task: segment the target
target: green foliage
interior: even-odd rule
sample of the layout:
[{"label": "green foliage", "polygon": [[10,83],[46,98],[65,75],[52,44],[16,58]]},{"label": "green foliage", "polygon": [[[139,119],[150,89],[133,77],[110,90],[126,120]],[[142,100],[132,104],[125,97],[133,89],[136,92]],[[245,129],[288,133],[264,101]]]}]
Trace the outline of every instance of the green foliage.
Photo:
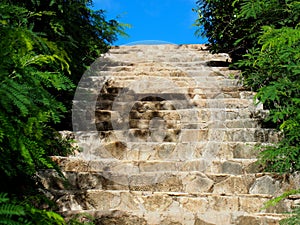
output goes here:
[{"label": "green foliage", "polygon": [[17,222],[14,218],[15,217],[21,217],[25,215],[25,212],[24,207],[11,203],[9,198],[8,198],[6,193],[0,193],[0,224],[16,225],[20,224],[20,225],[24,223]]},{"label": "green foliage", "polygon": [[54,212],[43,210],[38,209],[28,204],[21,203],[16,200],[13,200],[9,198],[7,193],[0,193],[0,224],[15,225],[39,225],[37,224],[46,225],[61,225],[65,224],[64,219],[58,214]]},{"label": "green foliage", "polygon": [[[62,141],[59,135],[53,128],[56,124],[60,124],[64,114],[70,112],[71,98],[75,87],[71,82],[78,82],[87,66],[102,53],[108,50],[109,44],[116,40],[118,33],[124,34],[123,28],[114,20],[106,21],[103,11],[94,11],[88,8],[92,1],[65,1],[61,0],[41,1],[28,0],[24,1],[7,0],[0,2],[0,57],[1,61],[0,68],[0,109],[0,150],[1,154],[0,165],[0,177],[5,177],[12,182],[30,180],[38,169],[56,167],[48,156],[53,155],[64,155],[70,153],[70,147],[67,142]],[[10,182],[6,182],[0,189],[5,190],[10,188]],[[62,102],[68,103],[66,108]],[[24,179],[19,179],[21,175]]]},{"label": "green foliage", "polygon": [[216,53],[225,52],[229,53],[233,59],[239,58],[245,51],[247,44],[246,40],[245,40],[237,45],[235,44],[240,38],[244,37],[246,28],[252,25],[243,21],[237,19],[240,10],[238,6],[233,4],[233,0],[199,0],[196,2],[197,8],[193,10],[198,14],[198,18],[195,22],[195,26],[200,27],[196,32],[196,36],[202,36],[207,38],[210,45],[209,46],[212,53]]},{"label": "green foliage", "polygon": [[[53,46],[47,46],[51,49],[56,48],[55,54],[62,58],[68,63],[70,74],[65,74],[69,71],[65,70],[64,74],[70,78],[75,85],[79,82],[86,69],[103,53],[109,50],[109,46],[117,39],[118,35],[126,36],[125,30],[129,25],[120,23],[115,19],[107,20],[105,16],[105,12],[102,10],[95,11],[91,9],[92,4],[92,0],[72,0],[68,1],[62,0],[46,0],[42,1],[30,0],[6,0],[16,7],[20,7],[28,10],[29,17],[23,19],[31,28],[33,32],[39,34],[43,37],[47,38],[48,43]],[[55,124],[55,128],[61,130],[72,129],[71,112],[72,102],[75,90],[68,92],[60,90],[58,91],[52,89],[51,94],[55,96],[61,103],[62,101],[68,110],[64,112],[65,118],[61,123]]]},{"label": "green foliage", "polygon": [[9,0],[14,4],[25,8],[39,15],[37,16],[28,18],[28,22],[33,25],[32,31],[45,34],[48,40],[54,42],[60,50],[64,50],[64,54],[67,55],[71,72],[71,79],[76,85],[84,72],[91,63],[103,53],[109,49],[109,45],[116,41],[118,35],[126,36],[125,29],[129,25],[119,23],[116,19],[106,20],[106,18],[103,10],[99,10],[95,11],[91,9],[92,4],[92,0],[82,0],[78,1],[73,0],[69,1],[61,0],[49,0],[41,1],[27,0],[23,1],[15,0]]},{"label": "green foliage", "polygon": [[52,211],[49,211],[42,209],[37,208],[32,205],[30,201],[22,201],[15,199],[9,197],[7,193],[0,193],[0,224],[13,225],[73,225],[84,225],[82,224],[90,225],[94,225],[93,220],[91,216],[80,214],[78,214],[66,222],[62,216]]},{"label": "green foliage", "polygon": [[300,138],[300,79],[299,75],[300,61],[299,53],[300,49],[300,30],[296,28],[285,27],[278,29],[270,27],[263,27],[264,32],[260,37],[259,42],[262,46],[260,50],[252,50],[246,56],[245,60],[240,62],[239,65],[244,67],[243,77],[245,85],[258,90],[256,97],[263,105],[271,111],[267,119],[276,125],[277,128],[282,131],[284,137],[278,145],[267,147],[261,154],[261,162],[266,166],[266,170],[280,172],[291,172],[300,170],[300,145],[299,147]]},{"label": "green foliage", "polygon": [[42,34],[37,33],[32,30],[32,25],[28,22],[29,18],[35,17],[39,17],[43,14],[38,14],[32,13],[25,8],[19,7],[2,2],[0,5],[0,19],[1,23],[0,30],[1,39],[0,46],[0,57],[1,61],[0,68],[0,106],[2,110],[0,112],[0,150],[1,154],[0,165],[0,172],[1,178],[7,181],[1,187],[2,190],[9,190],[11,183],[18,182],[22,182],[19,176],[29,180],[39,168],[52,168],[56,167],[48,155],[52,155],[54,146],[59,147],[62,154],[70,149],[67,145],[61,145],[62,142],[55,131],[48,125],[51,123],[59,123],[62,117],[62,113],[66,111],[65,105],[57,101],[55,96],[51,93],[52,91],[69,90],[72,88],[72,82],[65,74],[69,73],[69,66],[64,51],[60,51],[59,47],[52,42],[47,40]]},{"label": "green foliage", "polygon": [[[299,205],[296,205],[293,209],[291,213],[288,213],[291,215],[286,216],[288,217],[280,221],[280,225],[296,225],[300,224],[300,209]],[[300,190],[290,190],[277,197],[274,198],[266,202],[265,207],[262,209],[266,209],[270,207],[275,206],[280,202],[292,195],[296,195],[300,193]]]},{"label": "green foliage", "polygon": [[270,207],[275,206],[281,201],[287,198],[292,195],[300,194],[300,190],[292,190],[288,191],[277,197],[270,200],[266,202],[264,209],[266,209]]},{"label": "green foliage", "polygon": [[260,48],[260,45],[257,41],[262,32],[262,26],[271,26],[275,28],[281,28],[285,26],[296,28],[300,15],[300,5],[298,1],[288,0],[228,0],[224,1],[214,0],[200,0],[196,2],[197,6],[195,10],[198,14],[198,18],[195,23],[199,28],[195,35],[207,36],[212,51],[213,53],[224,52],[229,53],[235,62],[236,61],[243,58],[244,53],[245,54],[254,47]]},{"label": "green foliage", "polygon": [[280,221],[280,225],[299,225],[300,223],[300,207],[298,204],[293,210],[290,216],[290,217],[287,218]]},{"label": "green foliage", "polygon": [[40,209],[41,203],[41,197],[36,197],[40,187],[36,175],[37,170],[48,168],[54,168],[58,170],[57,166],[49,156],[54,155],[66,155],[72,153],[72,149],[67,141],[63,140],[55,129],[62,121],[64,114],[70,111],[71,100],[75,87],[74,83],[78,82],[85,69],[102,53],[108,50],[110,44],[117,38],[117,34],[125,32],[116,20],[106,21],[103,11],[93,11],[88,8],[92,1],[75,1],[53,0],[40,1],[30,0],[21,1],[11,0],[5,0],[0,3],[0,94],[0,166],[1,192],[9,192],[11,196],[15,196],[17,200],[11,200],[5,195],[0,195],[0,211],[2,224],[65,224],[61,216],[50,211]]}]

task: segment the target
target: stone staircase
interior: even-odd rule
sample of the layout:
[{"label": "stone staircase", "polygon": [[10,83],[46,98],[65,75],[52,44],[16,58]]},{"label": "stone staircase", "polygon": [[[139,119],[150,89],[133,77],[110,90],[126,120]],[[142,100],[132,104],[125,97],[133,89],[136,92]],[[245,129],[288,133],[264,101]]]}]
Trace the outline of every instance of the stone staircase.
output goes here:
[{"label": "stone staircase", "polygon": [[253,104],[253,93],[244,89],[238,79],[239,71],[229,70],[227,66],[229,59],[226,54],[211,55],[203,45],[139,45],[131,46],[114,47],[92,65],[90,70],[85,73],[79,85],[74,99],[73,114],[74,134],[82,151],[73,157],[52,157],[60,166],[68,181],[66,186],[66,181],[50,170],[40,172],[44,184],[52,193],[61,211],[68,216],[80,213],[92,214],[96,219],[96,224],[134,224],[169,225],[173,224],[196,225],[238,225],[277,224],[297,202],[297,195],[285,200],[276,206],[264,209],[264,203],[285,191],[299,187],[300,179],[297,175],[288,178],[273,174],[263,173],[256,163],[257,145],[269,145],[277,141],[279,136],[274,130],[260,127],[262,119],[266,113],[261,105]]}]

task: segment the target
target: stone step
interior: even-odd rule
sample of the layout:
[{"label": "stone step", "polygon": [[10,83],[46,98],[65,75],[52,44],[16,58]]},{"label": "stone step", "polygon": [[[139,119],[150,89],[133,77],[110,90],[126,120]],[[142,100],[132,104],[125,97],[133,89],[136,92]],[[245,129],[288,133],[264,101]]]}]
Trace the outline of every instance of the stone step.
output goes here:
[{"label": "stone step", "polygon": [[247,173],[257,173],[263,171],[257,164],[255,159],[227,159],[229,160],[216,159],[213,153],[208,153],[204,158],[186,161],[170,160],[119,160],[115,158],[105,159],[97,155],[97,152],[91,150],[90,152],[86,151],[79,157],[53,157],[53,160],[60,166],[63,171],[97,172],[105,171],[109,173],[125,173],[132,174],[152,172],[190,172],[195,171],[205,173],[214,173],[240,175]]},{"label": "stone step", "polygon": [[[117,124],[114,130],[105,131],[101,131],[93,134],[95,140],[100,138],[104,142],[113,142],[117,141],[124,142],[161,142],[190,143],[208,141],[239,142],[252,142],[275,143],[280,139],[280,134],[276,131],[272,129],[250,128],[218,128],[212,127],[208,129],[165,129],[164,127],[160,127],[151,129],[130,129],[126,126],[119,126]],[[88,137],[89,133],[83,131],[85,136]]]},{"label": "stone step", "polygon": [[[128,101],[136,103],[142,102],[144,104],[148,103],[149,104],[163,105],[166,104],[172,104],[176,103],[178,106],[182,102],[184,107],[187,104],[186,101],[190,101],[189,104],[193,105],[194,101],[196,104],[200,100],[208,103],[206,104],[217,102],[223,102],[221,101],[227,102],[227,99],[232,99],[230,100],[236,99],[243,104],[244,99],[249,100],[247,101],[254,102],[251,94],[235,91],[220,91],[216,90],[202,91],[202,90],[197,93],[193,92],[188,93],[183,90],[180,93],[180,89],[176,94],[173,90],[169,92],[153,93],[150,92],[146,93],[129,92],[129,94],[125,92],[115,93],[117,94],[105,93],[99,93],[97,99],[97,104],[105,104],[109,105],[116,104],[126,104]],[[83,101],[87,102],[84,98]],[[226,106],[225,104],[222,105]]]},{"label": "stone step", "polygon": [[[164,123],[167,127],[172,125],[167,123],[167,121],[176,121],[182,128],[191,129],[204,128],[208,126],[217,128],[219,125],[222,129],[224,124],[229,128],[248,127],[252,126],[251,120],[260,121],[268,115],[268,111],[264,110],[258,110],[249,108],[233,109],[220,108],[198,109],[200,108],[187,109],[147,111],[143,113],[135,112],[128,109],[115,111],[89,109],[87,104],[81,103],[73,108],[73,115],[77,118],[79,124],[77,125],[75,119],[73,124],[79,127],[75,131],[95,131],[98,126],[99,131],[105,129],[109,130],[113,127],[115,129],[121,129],[117,127],[129,129],[134,122],[141,120],[141,124],[145,120],[154,122],[157,120],[164,120]],[[260,123],[254,123],[258,125],[257,127],[260,127]],[[131,124],[130,121],[134,121]]]},{"label": "stone step", "polygon": [[[101,114],[99,117],[97,116],[95,121],[98,131],[101,131],[117,129],[119,127],[121,128],[126,126],[125,123],[132,129],[148,129],[152,128],[157,124],[163,123],[165,129],[193,129],[226,128],[260,128],[262,120],[258,119],[236,119],[238,120],[215,121],[195,122],[193,123],[185,121],[175,120],[164,120],[157,117],[154,122],[153,118],[151,119],[130,119],[130,118],[126,121],[122,121],[122,123],[115,121],[110,121],[110,124],[106,123],[110,120],[103,120]],[[119,124],[119,126],[112,127],[114,126],[111,124]],[[156,124],[151,125],[151,121]],[[120,126],[123,122],[124,126]]]},{"label": "stone step", "polygon": [[[157,77],[161,77],[165,79],[169,79],[173,81],[186,81],[209,82],[214,83],[212,82],[217,82],[221,84],[233,83],[233,82],[238,83],[238,79],[234,79],[234,75],[230,78],[225,77],[222,73],[222,69],[218,74],[215,70],[206,70],[193,68],[193,70],[182,70],[181,67],[160,68],[154,67],[156,68],[150,67],[146,68],[142,67],[138,69],[134,67],[123,67],[116,68],[112,67],[112,70],[102,70],[97,71],[91,79],[98,79],[103,76],[110,77],[118,78],[120,80],[139,80],[142,76],[152,77],[157,79]],[[235,72],[229,71],[233,73]]]},{"label": "stone step", "polygon": [[[146,47],[142,45],[138,45],[138,49],[132,46],[131,45],[129,49],[125,46],[121,46],[121,48],[117,49],[110,49],[107,55],[113,54],[122,55],[127,55],[131,56],[131,55],[135,57],[137,55],[144,55],[149,54],[163,56],[167,54],[171,56],[175,54],[183,54],[181,53],[188,54],[198,54],[211,55],[208,51],[204,50],[199,51],[198,49],[191,49],[193,48],[188,49],[178,48],[177,46],[173,47],[167,46],[160,46],[160,48],[156,48],[156,46],[154,46]],[[227,55],[228,54],[217,54],[214,56],[219,57]]]},{"label": "stone step", "polygon": [[243,100],[248,100],[252,109],[253,107],[253,94],[247,92],[229,91],[223,91],[213,90],[206,91],[184,92],[184,89],[180,95],[180,91],[175,94],[173,90],[169,92],[153,93],[129,93],[124,92],[116,93],[99,93],[95,94],[83,92],[78,95],[77,94],[77,98],[82,100],[74,100],[72,105],[89,104],[95,104],[95,101],[88,101],[84,96],[90,95],[94,95],[97,99],[96,108],[101,109],[105,109],[110,110],[112,106],[116,107],[120,107],[125,104],[129,102],[136,104],[143,105],[147,104],[148,109],[150,105],[154,109],[170,109],[165,107],[165,105],[174,105],[171,109],[180,108],[191,108],[191,106],[195,107],[196,106],[201,107],[205,104],[210,106],[215,107],[215,105],[225,107],[228,105],[231,106],[231,104],[226,104],[226,102],[237,100],[237,101],[241,100],[242,105],[247,102]]},{"label": "stone step", "polygon": [[[237,76],[241,73],[235,70],[231,70],[227,68],[211,67],[199,66],[195,66],[194,67],[195,63],[191,63],[173,64],[160,64],[154,63],[153,66],[148,65],[144,66],[142,63],[135,65],[128,63],[122,64],[121,62],[120,66],[110,65],[112,66],[107,65],[103,67],[98,68],[92,71],[90,71],[89,76],[92,79],[98,80],[102,77],[116,77],[119,79],[129,80],[134,78],[138,80],[145,76],[156,78],[160,77],[165,79],[193,81],[193,80],[210,82],[219,81],[220,83],[223,81],[227,82],[232,81],[238,82]],[[189,64],[189,68],[187,67]]]},{"label": "stone step", "polygon": [[[146,83],[158,86],[159,83],[164,84],[165,89],[171,82],[173,86],[182,87],[187,87],[191,88],[196,87],[204,89],[208,87],[228,87],[235,88],[235,85],[241,89],[243,88],[240,83],[237,79],[230,78],[230,71],[217,73],[216,71],[204,71],[201,70],[197,71],[193,71],[185,74],[181,74],[181,71],[172,73],[162,74],[159,72],[154,72],[152,77],[151,74],[143,72],[139,75],[129,73],[131,72],[126,72],[98,71],[94,71],[93,73],[81,80],[81,84],[86,84],[86,87],[93,87],[96,83],[102,84],[106,81],[115,86],[120,87],[128,86],[131,82],[137,83],[142,86],[141,81],[145,81]],[[228,78],[223,76],[229,76]]]},{"label": "stone step", "polygon": [[244,119],[236,120],[220,121],[194,122],[195,123],[187,122],[182,122],[179,120],[173,120],[153,119],[149,120],[137,119],[129,119],[120,121],[102,120],[97,117],[91,124],[96,126],[97,131],[103,131],[123,129],[127,128],[136,129],[150,129],[154,126],[158,126],[159,124],[164,125],[164,129],[204,129],[217,128],[215,127],[222,128],[261,128],[261,119]]},{"label": "stone step", "polygon": [[[205,91],[222,91],[227,89],[236,90],[246,90],[239,83],[239,81],[232,79],[216,79],[208,80],[201,77],[187,77],[184,79],[175,77],[156,77],[147,75],[135,76],[128,76],[124,77],[120,76],[104,76],[100,74],[99,76],[94,76],[86,78],[80,82],[81,87],[86,87],[87,89],[81,91],[83,93],[99,93],[98,87],[103,86],[107,83],[109,83],[109,87],[125,88],[133,90],[138,93],[148,93],[154,90],[161,90],[167,93],[173,93],[171,91],[182,93],[183,91],[200,90],[202,94]],[[88,88],[97,87],[94,89],[89,89]]]},{"label": "stone step", "polygon": [[110,105],[114,102],[121,104],[121,103],[141,101],[146,102],[146,101],[151,102],[163,102],[161,103],[176,101],[178,105],[182,100],[185,105],[188,100],[190,103],[195,105],[199,104],[199,101],[211,103],[216,102],[225,102],[230,99],[235,99],[236,101],[243,100],[253,101],[253,94],[245,92],[241,92],[233,90],[224,91],[220,89],[195,90],[183,89],[169,89],[164,89],[159,92],[148,90],[141,90],[141,92],[126,89],[122,90],[118,93],[110,94],[112,93],[100,93],[95,90],[87,91],[81,91],[77,93],[75,103],[79,101],[88,104],[88,99],[96,100],[101,104],[105,104]]},{"label": "stone step", "polygon": [[212,156],[216,159],[228,160],[233,159],[255,159],[260,152],[258,149],[259,143],[253,142],[220,142],[216,141],[194,142],[185,143],[179,142],[180,143],[168,142],[128,142],[114,141],[105,143],[98,139],[94,139],[90,136],[86,135],[77,136],[78,146],[85,152],[92,152],[99,157],[105,159],[109,159],[113,158],[121,160],[149,160],[184,161],[201,159],[207,155]]},{"label": "stone step", "polygon": [[121,190],[140,191],[165,192],[207,193],[223,195],[244,194],[256,194],[263,195],[278,196],[289,190],[298,189],[300,182],[300,177],[296,174],[289,176],[288,181],[284,175],[263,173],[238,175],[220,174],[205,174],[198,172],[163,172],[131,174],[125,173],[124,174],[104,172],[64,172],[65,179],[53,170],[45,170],[39,172],[39,176],[42,180],[44,187],[49,190]]},{"label": "stone step", "polygon": [[[115,66],[117,65],[110,65],[108,61],[107,64],[104,58],[102,63],[101,58],[99,64],[105,66],[105,70],[103,71],[112,71],[116,72],[121,71],[133,71],[138,69],[142,67],[145,68],[145,71],[152,71],[172,69],[181,68],[185,70],[186,71],[201,70],[211,72],[208,67],[204,68],[207,64],[207,61],[189,62],[175,63],[177,62],[161,63],[135,63],[123,65]],[[189,68],[192,67],[194,68]]]},{"label": "stone step", "polygon": [[[215,84],[210,86],[208,85],[204,85],[204,87],[198,87],[180,88],[175,88],[171,89],[165,88],[162,93],[165,94],[174,94],[175,90],[177,94],[181,93],[182,94],[187,94],[191,97],[194,97],[196,95],[204,96],[208,95],[213,97],[210,98],[215,98],[214,95],[220,94],[227,95],[225,94],[236,96],[240,96],[240,98],[244,98],[253,99],[255,94],[254,92],[246,91],[244,90],[246,89],[240,86],[224,87]],[[122,93],[130,93],[131,90],[121,87],[113,86],[111,87],[106,87],[105,90],[107,92],[99,92],[95,90],[97,89],[87,89],[88,94],[89,93],[95,93],[100,95],[105,94],[113,94],[111,95],[116,96]],[[146,94],[155,94],[148,91],[150,90],[146,90],[146,91],[137,92],[135,93]],[[210,97],[203,97],[203,99],[207,99]],[[235,98],[239,98],[237,97],[232,97]]]},{"label": "stone step", "polygon": [[[235,108],[228,108],[224,107],[216,108],[215,105],[211,108],[195,108],[197,107],[179,109],[179,105],[175,111],[171,108],[176,104],[165,104],[163,107],[171,109],[171,110],[149,110],[145,111],[149,105],[141,103],[141,106],[146,108],[143,113],[143,108],[140,109],[140,113],[138,110],[122,108],[121,106],[126,107],[123,104],[119,107],[115,106],[114,109],[119,111],[99,110],[95,111],[95,116],[100,119],[101,115],[108,115],[110,119],[118,118],[118,119],[122,118],[122,115],[129,117],[131,119],[151,119],[159,117],[165,120],[179,120],[184,123],[185,122],[195,123],[199,122],[218,121],[235,120],[240,119],[259,118],[259,113],[267,113],[267,112],[254,107],[240,107],[239,109]],[[136,103],[137,106],[140,103]]]},{"label": "stone step", "polygon": [[[191,77],[195,76],[196,77],[201,76],[218,77],[218,79],[223,78],[228,78],[232,79],[234,78],[238,78],[241,73],[241,71],[228,69],[227,67],[220,67],[206,66],[211,62],[207,61],[183,62],[149,63],[120,63],[116,65],[116,62],[107,62],[106,63],[104,59],[103,62],[98,62],[99,69],[96,70],[96,74],[104,74],[111,75],[112,72],[136,72],[140,71],[147,72],[152,72],[157,71],[156,77],[160,71],[167,71],[172,72],[166,75],[169,76],[176,75],[175,71],[183,71]],[[219,63],[223,63],[222,61]],[[100,65],[104,65],[101,67]]]},{"label": "stone step", "polygon": [[[133,52],[148,52],[150,51],[158,53],[163,54],[166,52],[186,52],[196,52],[199,54],[203,53],[211,55],[208,51],[206,46],[204,45],[194,45],[193,47],[185,45],[166,44],[160,45],[148,45],[138,44],[133,46],[131,45],[124,45],[116,47],[114,47],[109,50],[109,53],[114,53],[125,54]],[[213,56],[217,57],[226,54],[217,54]]]},{"label": "stone step", "polygon": [[[265,213],[253,213],[239,212],[227,213],[215,211],[214,210],[201,213],[185,212],[184,213],[175,211],[161,212],[156,212],[142,213],[138,211],[107,210],[75,210],[73,211],[67,211],[63,213],[67,218],[76,215],[78,216],[80,214],[89,215],[93,218],[96,218],[95,223],[103,225],[109,225],[113,224],[120,225],[126,224],[127,225],[218,225],[222,224],[229,225],[279,225],[280,220],[288,216],[283,214]],[[90,220],[83,215],[83,221],[88,221]]]},{"label": "stone step", "polygon": [[[191,62],[208,61],[212,60],[213,61],[221,61],[226,62],[230,61],[230,59],[227,54],[223,54],[223,55],[220,54],[215,57],[207,57],[211,54],[206,54],[204,51],[204,54],[198,53],[191,51],[182,52],[170,51],[164,51],[164,52],[159,54],[158,55],[156,51],[140,51],[137,53],[132,52],[129,54],[108,54],[108,57],[113,60],[119,60],[123,62],[133,62],[137,63],[142,62],[157,62],[162,63],[175,62],[179,63],[180,62]],[[222,66],[224,67],[228,66],[228,62]],[[182,57],[184,53],[185,55],[186,56]]]},{"label": "stone step", "polygon": [[[156,70],[162,68],[173,68],[175,67],[184,68],[184,70],[195,69],[211,70],[211,68],[219,68],[220,71],[226,70],[230,70],[234,72],[240,72],[239,70],[235,70],[230,68],[228,68],[228,64],[226,64],[226,59],[225,57],[214,59],[215,60],[209,59],[202,59],[198,61],[182,62],[171,61],[167,62],[152,62],[148,61],[144,62],[134,62],[130,63],[116,64],[116,61],[112,61],[117,59],[113,54],[110,61],[110,57],[109,55],[99,59],[99,65],[104,66],[112,70],[117,70],[123,67],[127,68],[131,70],[137,69],[141,67],[145,67],[147,71],[147,69],[152,68],[152,70]],[[226,65],[225,67],[222,65]],[[189,67],[194,67],[192,68]]]},{"label": "stone step", "polygon": [[139,211],[142,213],[158,212],[177,212],[183,215],[187,213],[201,214],[214,211],[228,215],[239,212],[242,213],[281,213],[289,211],[294,204],[293,200],[287,199],[278,204],[277,206],[263,210],[264,204],[273,197],[269,195],[251,195],[247,194],[237,195],[222,195],[206,193],[190,193],[192,194],[177,192],[157,192],[135,191],[123,191],[117,190],[113,191],[101,190],[86,190],[84,191],[56,191],[55,195],[59,196],[56,202],[62,212],[73,210],[123,210],[128,212]]},{"label": "stone step", "polygon": [[[111,58],[115,56],[119,58],[126,59],[135,59],[136,63],[138,58],[139,59],[149,58],[153,57],[161,59],[166,58],[164,59],[168,60],[176,58],[180,58],[183,60],[192,57],[199,57],[203,58],[207,60],[211,59],[218,60],[224,60],[229,59],[228,54],[222,54],[222,53],[214,55],[211,54],[206,51],[196,51],[192,49],[174,49],[166,48],[162,49],[146,48],[142,48],[136,49],[133,48],[129,49],[119,49],[118,51],[112,50],[109,51],[106,55]],[[210,56],[209,58],[206,56]]]},{"label": "stone step", "polygon": [[[148,111],[140,114],[136,113],[132,113],[132,117],[129,119],[148,119],[150,120],[156,117],[162,118],[167,121],[168,120],[180,120],[181,123],[195,123],[193,122],[199,123],[213,121],[221,121],[234,120],[254,118],[259,119],[264,118],[268,113],[269,111],[258,108],[228,108],[198,108],[194,107],[189,109],[163,110],[158,110]],[[123,111],[99,110],[93,110],[93,114],[99,119],[102,118],[103,121],[113,120],[117,118],[120,119],[120,114],[124,115],[129,114],[131,110]],[[82,115],[91,116],[91,112],[90,112],[84,108],[90,105],[83,102],[79,102],[73,106],[73,111],[78,113],[78,115]],[[162,107],[169,108],[173,108],[172,104],[167,103]],[[121,118],[121,119],[125,120],[127,118]]]},{"label": "stone step", "polygon": [[[113,86],[120,87],[129,87],[136,90],[142,91],[146,87],[146,91],[149,92],[149,90],[157,90],[168,91],[171,87],[176,90],[180,90],[181,87],[186,88],[201,88],[204,90],[216,88],[221,91],[221,87],[232,88],[236,88],[237,84],[236,85],[237,81],[233,80],[225,80],[217,82],[201,80],[201,76],[197,79],[193,79],[189,78],[185,80],[181,79],[171,79],[167,77],[165,78],[157,77],[156,80],[149,81],[149,76],[145,75],[140,77],[140,79],[136,78],[135,79],[128,77],[126,79],[119,77],[114,76]],[[107,79],[112,79],[112,77],[108,77]],[[242,86],[237,86],[240,87]]]},{"label": "stone step", "polygon": [[215,67],[218,69],[223,68],[225,68],[229,66],[229,61],[230,61],[228,57],[224,57],[216,59],[212,58],[208,58],[204,55],[190,54],[189,57],[184,58],[184,59],[177,54],[172,56],[171,54],[165,56],[157,55],[144,55],[140,57],[129,57],[130,55],[115,54],[115,55],[112,54],[108,57],[113,61],[121,61],[125,63],[133,63],[133,62],[138,64],[143,63],[141,64],[148,63],[170,64],[177,65],[177,64],[181,65],[183,63],[189,63],[206,62],[206,66],[210,68]]},{"label": "stone step", "polygon": [[[108,95],[99,96],[95,108],[105,108],[104,110],[122,111],[130,109],[131,112],[138,111],[136,112],[142,113],[147,112],[151,113],[155,112],[157,114],[165,110],[170,110],[172,113],[172,110],[191,111],[200,111],[204,109],[209,109],[213,108],[222,110],[227,109],[235,109],[248,108],[251,110],[262,110],[262,105],[255,106],[252,99],[221,98],[211,99],[203,99],[194,97],[194,99],[190,99],[186,96],[182,94],[167,94],[169,93],[155,94],[148,93],[146,94],[135,94],[131,96],[121,96],[117,98]],[[93,104],[85,101],[84,101],[82,102],[74,102],[75,107],[80,107],[80,104]]]},{"label": "stone step", "polygon": [[130,61],[132,60],[136,63],[142,62],[143,63],[148,62],[146,63],[156,62],[160,63],[167,62],[176,62],[174,63],[183,62],[189,62],[210,61],[222,61],[226,62],[226,61],[230,62],[228,55],[226,54],[220,55],[222,54],[216,55],[216,57],[215,58],[211,57],[206,57],[208,56],[207,52],[183,51],[186,57],[182,57],[182,53],[177,51],[165,51],[158,54],[154,51],[139,51],[138,53],[128,54],[115,54],[114,53],[108,54],[105,56],[113,60]]},{"label": "stone step", "polygon": [[[213,61],[217,61],[212,58],[209,59],[204,56],[206,55],[191,55],[188,57],[183,59],[182,57],[178,56],[173,56],[173,57],[170,55],[166,56],[152,55],[147,55],[132,57],[127,57],[130,55],[115,54],[117,55],[110,55],[109,58],[113,61],[117,61],[117,60],[121,61],[125,63],[133,63],[131,62],[140,63],[152,63],[156,62],[162,64],[174,63],[179,64],[187,62],[189,63],[192,62],[207,61],[205,62]],[[218,64],[220,65],[224,68],[229,65],[226,61],[228,58],[224,57],[218,59],[218,61],[222,62]],[[215,66],[219,69],[221,66]],[[209,67],[212,64],[208,64]]]},{"label": "stone step", "polygon": [[[161,80],[160,82],[161,86],[159,86],[159,82],[156,83],[152,83],[152,86],[155,84],[154,88],[150,86],[145,87],[145,90],[139,89],[135,86],[127,86],[126,81],[128,84],[132,83],[141,86],[140,81],[135,80],[125,80],[125,83],[119,82],[123,79],[117,79],[107,78],[108,85],[105,81],[99,80],[100,77],[88,77],[83,80],[77,90],[83,93],[98,94],[103,94],[107,93],[115,95],[120,93],[118,92],[127,93],[125,92],[131,93],[128,91],[139,93],[151,93],[150,89],[151,90],[159,88],[163,89],[163,93],[174,93],[195,94],[216,93],[239,92],[243,92],[243,94],[247,92],[245,88],[241,86],[237,85],[231,85],[233,80],[228,80],[224,82],[217,81],[213,82],[203,81],[191,81],[191,85],[187,86],[186,82],[182,87],[177,85],[172,79]],[[100,92],[99,87],[103,86],[105,92]],[[254,95],[254,92],[248,92],[248,95]],[[168,83],[166,86],[163,82]],[[198,85],[201,83],[203,85]]]}]

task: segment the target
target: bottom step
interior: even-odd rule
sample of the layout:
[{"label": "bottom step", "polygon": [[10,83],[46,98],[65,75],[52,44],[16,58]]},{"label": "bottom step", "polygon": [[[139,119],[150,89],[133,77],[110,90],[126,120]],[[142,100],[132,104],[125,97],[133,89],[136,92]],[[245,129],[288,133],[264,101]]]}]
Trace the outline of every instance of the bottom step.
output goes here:
[{"label": "bottom step", "polygon": [[208,193],[193,193],[167,192],[132,191],[125,191],[118,190],[114,191],[98,190],[87,190],[85,191],[55,191],[56,202],[61,211],[64,212],[75,210],[94,210],[98,211],[107,210],[115,210],[140,211],[146,214],[154,212],[158,213],[163,212],[177,212],[181,214],[192,213],[205,213],[208,211],[215,211],[226,214],[236,213],[236,212],[252,214],[253,213],[279,213],[288,212],[295,204],[296,199],[286,199],[277,204],[275,207],[264,209],[265,203],[273,197],[269,195],[261,195],[245,194],[237,195],[233,194],[229,195],[224,195]]},{"label": "bottom step", "polygon": [[99,225],[112,225],[110,224],[119,225],[222,225],[279,225],[279,221],[286,217],[286,215],[280,214],[263,213],[245,214],[239,212],[226,214],[215,211],[208,211],[204,213],[199,214],[187,213],[183,214],[179,212],[160,212],[147,213],[147,214],[136,211],[128,212],[116,210],[101,211],[83,210],[81,211],[70,211],[65,214],[66,218],[71,218],[74,216],[78,216],[82,222],[87,222],[93,220],[94,224]]}]

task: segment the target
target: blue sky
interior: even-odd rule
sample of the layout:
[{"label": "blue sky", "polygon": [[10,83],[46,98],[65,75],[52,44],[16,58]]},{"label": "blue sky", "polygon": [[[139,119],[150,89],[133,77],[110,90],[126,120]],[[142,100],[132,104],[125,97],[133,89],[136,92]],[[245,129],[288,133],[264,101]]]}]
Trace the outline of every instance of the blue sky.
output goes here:
[{"label": "blue sky", "polygon": [[120,37],[114,45],[120,45],[127,44],[132,42],[150,40],[155,40],[179,44],[187,44],[204,43],[203,39],[195,37],[194,33],[196,28],[192,26],[197,16],[192,10],[196,5],[196,0],[117,0],[94,0],[94,9],[102,9],[106,10],[106,19],[114,19],[118,17],[118,22],[130,24],[133,28],[127,29],[127,34],[131,37],[127,38]]}]

